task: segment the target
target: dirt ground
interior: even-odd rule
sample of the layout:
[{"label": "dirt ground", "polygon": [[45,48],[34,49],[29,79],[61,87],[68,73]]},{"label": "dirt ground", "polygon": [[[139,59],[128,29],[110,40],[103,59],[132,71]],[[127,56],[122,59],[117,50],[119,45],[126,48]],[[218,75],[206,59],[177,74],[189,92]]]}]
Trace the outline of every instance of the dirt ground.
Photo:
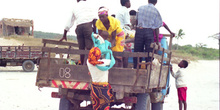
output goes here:
[{"label": "dirt ground", "polygon": [[[59,90],[55,88],[41,88],[39,92],[38,87],[35,86],[35,82],[37,73],[37,68],[32,72],[23,72],[22,67],[0,67],[0,110],[58,110],[59,106],[59,99],[55,98],[51,98],[51,92],[56,92]],[[219,110],[219,61],[217,60],[211,61],[201,60],[197,62],[191,62],[186,70],[187,72],[188,85],[187,96],[188,110]],[[171,88],[170,93],[166,98],[164,104],[164,110],[178,110],[178,101],[175,84],[175,80],[171,76],[170,83]],[[0,38],[0,46],[9,46],[7,45],[13,46],[22,45],[22,43],[12,39],[8,39]],[[178,67],[175,63],[173,66],[174,71],[177,71]]]},{"label": "dirt ground", "polygon": [[[35,82],[37,73],[37,68],[32,72],[23,72],[22,67],[0,67],[0,109],[3,110],[58,110],[59,106],[59,99],[55,98],[51,98],[51,92],[56,92],[59,90],[55,88],[41,88],[41,92],[37,89],[39,88],[35,86]],[[192,62],[187,69],[188,87],[188,97],[187,95],[188,110],[219,110],[219,61],[215,60],[216,61],[204,61]],[[172,77],[170,81],[171,88],[170,94],[166,97],[164,105],[164,110],[178,110],[178,102],[175,85],[175,81]],[[174,64],[174,71],[177,71],[177,66]]]},{"label": "dirt ground", "polygon": [[[197,62],[191,62],[186,70],[187,77],[188,81],[187,98],[188,109],[186,110],[219,110],[219,60],[208,61],[204,60],[201,60]],[[164,105],[164,110],[178,110],[178,102],[177,91],[175,85],[175,79],[171,77],[170,82],[171,85],[170,94],[166,97]],[[174,71],[177,71],[177,65],[174,65]]]},{"label": "dirt ground", "polygon": [[11,39],[0,38],[0,46],[15,46],[22,45],[22,42],[18,42],[17,40]]}]

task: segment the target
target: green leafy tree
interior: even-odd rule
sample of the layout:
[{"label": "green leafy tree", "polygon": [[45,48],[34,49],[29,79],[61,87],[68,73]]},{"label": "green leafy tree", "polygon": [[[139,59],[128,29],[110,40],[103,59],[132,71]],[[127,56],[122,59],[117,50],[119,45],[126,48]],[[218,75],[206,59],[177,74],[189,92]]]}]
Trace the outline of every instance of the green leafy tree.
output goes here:
[{"label": "green leafy tree", "polygon": [[182,39],[185,34],[182,29],[179,29],[178,34],[177,33],[175,37],[177,40],[177,45],[176,50],[178,50],[178,45],[179,39]]},{"label": "green leafy tree", "polygon": [[196,47],[199,48],[207,47],[207,45],[202,43],[198,43],[197,42]]}]

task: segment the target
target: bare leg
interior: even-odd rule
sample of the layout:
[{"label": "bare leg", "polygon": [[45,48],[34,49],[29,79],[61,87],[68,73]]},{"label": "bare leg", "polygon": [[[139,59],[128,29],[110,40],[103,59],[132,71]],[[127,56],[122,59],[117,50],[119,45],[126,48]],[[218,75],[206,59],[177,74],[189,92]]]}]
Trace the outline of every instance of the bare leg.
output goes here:
[{"label": "bare leg", "polygon": [[184,110],[187,110],[187,105],[186,101],[183,101],[184,106]]},{"label": "bare leg", "polygon": [[182,110],[182,104],[183,102],[179,100],[179,110]]}]

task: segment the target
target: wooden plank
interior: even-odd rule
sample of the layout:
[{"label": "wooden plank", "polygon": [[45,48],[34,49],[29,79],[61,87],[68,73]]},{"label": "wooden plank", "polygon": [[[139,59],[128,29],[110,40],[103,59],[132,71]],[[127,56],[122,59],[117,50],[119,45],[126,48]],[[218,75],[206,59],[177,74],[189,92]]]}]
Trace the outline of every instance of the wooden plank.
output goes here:
[{"label": "wooden plank", "polygon": [[69,42],[63,42],[55,40],[43,39],[42,38],[42,43],[53,44],[58,45],[62,45],[69,46],[78,47],[78,44]]},{"label": "wooden plank", "polygon": [[2,47],[0,47],[0,58],[2,58]]},{"label": "wooden plank", "polygon": [[[60,59],[50,59],[51,62],[49,63],[51,64],[48,68],[47,63],[48,65],[47,60],[46,58],[42,58],[40,62],[39,74],[43,77],[39,76],[40,78],[38,79],[44,79],[45,75],[43,74],[47,74],[47,69],[50,68],[50,73],[49,79],[52,80],[57,79],[61,80],[76,81],[84,81],[88,82],[91,80],[91,76],[89,75],[88,74],[88,68],[87,66],[77,65],[73,65],[63,64],[64,60]],[[109,82],[112,84],[124,85],[128,85],[133,86],[134,83],[136,78],[136,69],[126,68],[115,68],[115,67],[109,70]],[[137,86],[142,86],[147,85],[148,80],[147,79],[147,70],[143,69],[140,69],[140,77],[137,83]]]},{"label": "wooden plank", "polygon": [[164,37],[172,37],[171,34],[163,34]]},{"label": "wooden plank", "polygon": [[113,52],[113,55],[116,56],[129,57],[148,57],[148,54],[145,52]]},{"label": "wooden plank", "polygon": [[[162,56],[157,54],[154,54],[154,57],[152,52],[151,54],[150,52],[149,56],[151,56],[152,58],[152,56],[157,59],[161,60],[162,58]],[[163,61],[165,61],[169,62],[170,58],[167,58],[163,56]]]},{"label": "wooden plank", "polygon": [[[155,45],[155,51],[156,49],[157,51],[159,46],[155,43],[151,43],[150,47],[153,48],[153,45]],[[166,48],[164,52],[168,54],[170,54],[171,51],[170,50],[166,50]],[[160,49],[158,50],[162,51],[163,51],[163,47],[160,47]]]},{"label": "wooden plank", "polygon": [[122,92],[122,91],[126,93],[145,93],[146,91],[146,89],[141,86],[137,86],[132,89],[132,86],[121,85],[117,85],[113,84],[110,83],[112,88],[112,91],[115,92]]},{"label": "wooden plank", "polygon": [[[150,72],[152,72],[150,78],[150,79],[154,79],[152,80],[151,80],[149,85],[149,89],[156,88],[158,87],[158,83],[160,74],[160,69],[158,69],[162,66],[161,65],[159,62],[157,63],[152,64],[154,65],[152,69],[154,69]],[[161,76],[160,80],[161,79],[160,81],[159,88],[162,88],[166,86],[167,77],[168,73],[168,67],[167,65],[163,65],[162,68],[161,72]]]},{"label": "wooden plank", "polygon": [[[136,78],[136,69],[126,68],[112,68],[111,70],[110,68],[109,75],[109,83],[113,84],[122,85],[133,86],[135,82]],[[137,82],[136,86],[146,86],[148,83],[147,76],[148,78],[147,74],[147,70],[143,69],[141,69],[139,70],[140,74],[139,79]]]},{"label": "wooden plank", "polygon": [[17,58],[17,48],[15,46],[15,54],[14,58]]},{"label": "wooden plank", "polygon": [[53,61],[52,60],[50,67],[50,71],[49,75],[50,73],[49,79],[51,80],[56,79],[70,81],[76,81],[89,82],[91,81],[91,77],[92,76],[88,75],[88,67],[86,66],[79,65],[75,65],[59,64],[54,64],[54,63],[52,64]]},{"label": "wooden plank", "polygon": [[[81,54],[88,54],[89,52],[89,50],[86,50],[72,49],[56,48],[44,47],[43,47],[42,48],[42,52],[46,52],[57,53],[59,54],[60,53],[72,54],[76,54],[80,55]],[[148,57],[147,53],[141,52],[113,52],[114,57],[115,56],[130,57]]]},{"label": "wooden plank", "polygon": [[[88,70],[87,66],[79,65],[72,65],[64,64],[64,59],[49,58],[51,59],[49,60],[46,58],[42,58],[40,61],[40,65],[39,65],[37,77],[37,81],[43,80],[44,83],[48,81],[54,80],[73,81],[87,82],[91,82],[91,77],[92,76],[88,75]],[[124,88],[124,92],[131,93],[141,93],[147,90],[150,90],[154,88],[158,88],[159,73],[159,69],[160,65],[157,65],[153,67],[153,68],[151,76],[149,76],[148,75],[147,70],[143,69],[140,69],[140,77],[138,81],[136,86],[134,88],[134,92],[132,88],[136,78],[136,69],[126,68],[115,68],[115,67],[109,70],[109,83],[112,85],[118,86],[123,86]],[[161,80],[160,81],[159,88],[162,88],[166,86],[166,82],[168,73],[168,66],[164,65],[162,68]],[[151,79],[150,84],[148,89],[148,78],[150,77]],[[48,66],[48,61],[50,61],[50,66]],[[46,76],[49,75],[49,77]]]},{"label": "wooden plank", "polygon": [[[88,70],[87,66],[78,65],[74,65],[56,64],[54,65],[50,66],[50,75],[49,79],[51,80],[55,79],[71,81],[76,81],[89,82],[91,81],[91,77],[92,76],[88,75]],[[122,85],[133,86],[133,85],[135,81],[136,76],[135,74],[136,70],[135,69],[131,69],[127,68],[128,69],[118,68],[111,68],[109,72],[109,83],[113,84]],[[147,85],[147,76],[142,72],[147,72],[146,71],[146,70],[142,71],[141,70],[142,73],[137,83],[137,86],[142,86]]]},{"label": "wooden plank", "polygon": [[73,54],[80,54],[78,55],[83,54],[88,54],[89,52],[89,50],[85,50],[73,49],[68,49],[60,48],[56,48],[42,47],[42,51],[45,52],[58,53],[59,54],[60,53]]}]

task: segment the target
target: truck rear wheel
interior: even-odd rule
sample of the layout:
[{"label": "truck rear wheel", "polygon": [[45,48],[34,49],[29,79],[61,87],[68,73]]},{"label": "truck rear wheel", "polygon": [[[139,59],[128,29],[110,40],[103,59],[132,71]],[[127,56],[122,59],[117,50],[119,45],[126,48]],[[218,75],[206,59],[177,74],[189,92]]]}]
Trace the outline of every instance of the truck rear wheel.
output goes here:
[{"label": "truck rear wheel", "polygon": [[147,104],[147,109],[145,110],[151,110],[151,102],[150,95],[147,96],[147,101],[146,106]]},{"label": "truck rear wheel", "polygon": [[151,110],[151,102],[150,95],[146,93],[140,93],[142,94],[138,94],[137,99],[138,97],[137,103],[135,105],[135,109],[138,110]]},{"label": "truck rear wheel", "polygon": [[23,70],[26,72],[32,72],[34,70],[35,66],[33,62],[34,61],[29,60],[25,60],[22,65]]},{"label": "truck rear wheel", "polygon": [[72,110],[73,105],[67,98],[63,97],[60,99],[59,110]]},{"label": "truck rear wheel", "polygon": [[161,102],[157,102],[159,103],[152,103],[152,110],[163,110],[163,103]]}]

